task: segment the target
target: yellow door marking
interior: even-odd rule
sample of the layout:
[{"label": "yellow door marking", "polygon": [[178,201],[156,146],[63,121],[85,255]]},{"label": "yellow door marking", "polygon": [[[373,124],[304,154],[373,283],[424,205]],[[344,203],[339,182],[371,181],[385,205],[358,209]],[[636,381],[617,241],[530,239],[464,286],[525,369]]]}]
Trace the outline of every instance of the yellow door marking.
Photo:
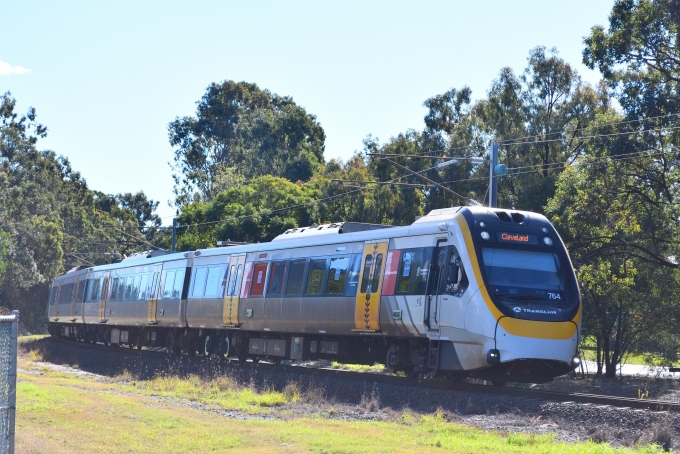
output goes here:
[{"label": "yellow door marking", "polygon": [[370,243],[365,245],[360,274],[361,278],[359,291],[357,292],[355,314],[355,331],[376,331],[380,329],[379,320],[380,298],[383,275],[386,259],[387,245],[386,241],[381,243]]},{"label": "yellow door marking", "polygon": [[223,325],[234,326],[239,325],[239,320],[238,313],[240,297],[240,292],[245,266],[245,254],[238,256],[234,256],[230,258],[229,270],[226,285],[225,294],[223,300]]}]

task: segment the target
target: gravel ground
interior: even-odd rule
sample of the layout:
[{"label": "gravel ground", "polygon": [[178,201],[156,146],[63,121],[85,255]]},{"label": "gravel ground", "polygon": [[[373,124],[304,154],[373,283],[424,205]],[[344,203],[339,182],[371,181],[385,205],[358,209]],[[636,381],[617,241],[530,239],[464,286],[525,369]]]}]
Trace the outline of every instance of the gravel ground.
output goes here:
[{"label": "gravel ground", "polygon": [[[431,414],[438,411],[449,421],[470,425],[486,430],[532,433],[553,433],[558,440],[570,442],[589,439],[617,446],[628,446],[655,441],[668,446],[680,446],[680,414],[575,403],[560,403],[514,397],[450,391],[377,383],[366,374],[366,380],[348,382],[340,378],[314,375],[300,377],[292,373],[264,370],[254,365],[243,367],[214,360],[198,362],[172,356],[141,359],[139,355],[124,356],[114,351],[97,350],[94,355],[80,348],[52,341],[48,338],[22,346],[24,351],[38,349],[42,354],[46,365],[70,373],[90,373],[100,380],[117,380],[119,376],[132,376],[138,379],[150,378],[158,374],[179,375],[195,374],[207,379],[226,373],[242,385],[258,388],[283,390],[291,383],[296,383],[303,397],[300,402],[284,405],[268,415],[250,415],[182,399],[157,398],[158,405],[171,405],[192,408],[235,419],[283,419],[306,416],[317,416],[348,421],[369,420],[403,420],[403,414]],[[654,377],[628,377],[613,379],[568,376],[546,384],[532,386],[541,389],[637,397],[644,394],[650,399],[680,401],[680,380]]]}]

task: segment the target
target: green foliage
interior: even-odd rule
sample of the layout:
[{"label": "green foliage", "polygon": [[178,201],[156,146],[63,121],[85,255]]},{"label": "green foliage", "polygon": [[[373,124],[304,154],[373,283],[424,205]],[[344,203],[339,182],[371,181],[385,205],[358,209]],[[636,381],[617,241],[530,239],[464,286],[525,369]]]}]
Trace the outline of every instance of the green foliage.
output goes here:
[{"label": "green foliage", "polygon": [[[0,98],[0,306],[20,310],[22,321],[35,328],[45,321],[45,304],[51,279],[66,270],[82,264],[105,259],[100,253],[113,249],[123,235],[128,244],[118,248],[121,253],[139,250],[139,243],[106,226],[138,226],[139,222],[158,222],[152,213],[157,204],[140,193],[135,195],[109,196],[91,191],[79,173],[73,170],[68,160],[50,151],[38,151],[37,141],[46,135],[46,128],[36,122],[35,109],[30,109],[26,116],[15,114],[15,100],[7,93]],[[114,202],[101,205],[103,199]]]},{"label": "green foliage", "polygon": [[[312,202],[319,192],[310,185],[304,185],[300,183],[293,183],[284,178],[268,175],[252,179],[248,184],[231,188],[216,195],[211,202],[203,203],[196,202],[185,206],[179,219],[181,224],[190,226],[178,236],[178,250],[190,250],[199,247],[214,247],[217,240],[227,240],[253,243],[270,240],[287,229],[314,224],[316,220]],[[214,223],[206,226],[191,227],[191,225],[203,223]]]},{"label": "green foliage", "polygon": [[261,89],[257,85],[243,82],[226,81],[220,84],[212,83],[198,104],[196,117],[177,118],[168,125],[171,146],[175,147],[174,171],[176,203],[180,206],[196,201],[209,202],[220,190],[229,189],[215,185],[218,175],[223,174],[225,168],[236,170],[238,174],[246,178],[268,175],[282,177],[294,182],[299,180],[306,181],[322,166],[325,136],[324,132],[314,115],[309,114],[289,97],[283,97]]}]

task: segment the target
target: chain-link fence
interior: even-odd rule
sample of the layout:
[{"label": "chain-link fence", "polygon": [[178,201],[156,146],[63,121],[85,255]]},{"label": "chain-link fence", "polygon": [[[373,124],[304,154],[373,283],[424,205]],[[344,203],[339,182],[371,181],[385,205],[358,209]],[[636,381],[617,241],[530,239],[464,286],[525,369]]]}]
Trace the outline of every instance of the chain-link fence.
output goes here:
[{"label": "chain-link fence", "polygon": [[17,344],[19,312],[13,310],[12,315],[6,316],[0,316],[0,453],[8,453],[13,454],[14,450],[15,420],[16,386],[17,356]]}]

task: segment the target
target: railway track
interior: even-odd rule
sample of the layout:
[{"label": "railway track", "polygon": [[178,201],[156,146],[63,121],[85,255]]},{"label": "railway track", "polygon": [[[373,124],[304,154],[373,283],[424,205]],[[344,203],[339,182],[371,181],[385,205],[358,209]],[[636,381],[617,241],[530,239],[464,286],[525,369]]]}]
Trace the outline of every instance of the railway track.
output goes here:
[{"label": "railway track", "polygon": [[[490,394],[565,403],[572,402],[576,403],[648,410],[658,412],[680,412],[680,402],[675,402],[582,393],[566,393],[540,390],[493,386],[440,380],[412,379],[383,374],[363,373],[332,369],[312,367],[300,365],[280,365],[248,362],[237,367],[245,367],[256,368],[261,371],[275,371],[301,375],[313,375],[317,377],[332,377],[350,380],[369,380],[373,382],[401,386],[448,390],[460,392]],[[51,337],[50,341],[78,348],[92,350],[102,350],[122,355],[151,356],[165,358],[175,357],[184,361],[197,362],[203,362],[212,359],[204,356],[174,355],[166,352],[162,349],[146,349],[140,350],[121,347],[108,347],[101,344],[89,344]]]}]

